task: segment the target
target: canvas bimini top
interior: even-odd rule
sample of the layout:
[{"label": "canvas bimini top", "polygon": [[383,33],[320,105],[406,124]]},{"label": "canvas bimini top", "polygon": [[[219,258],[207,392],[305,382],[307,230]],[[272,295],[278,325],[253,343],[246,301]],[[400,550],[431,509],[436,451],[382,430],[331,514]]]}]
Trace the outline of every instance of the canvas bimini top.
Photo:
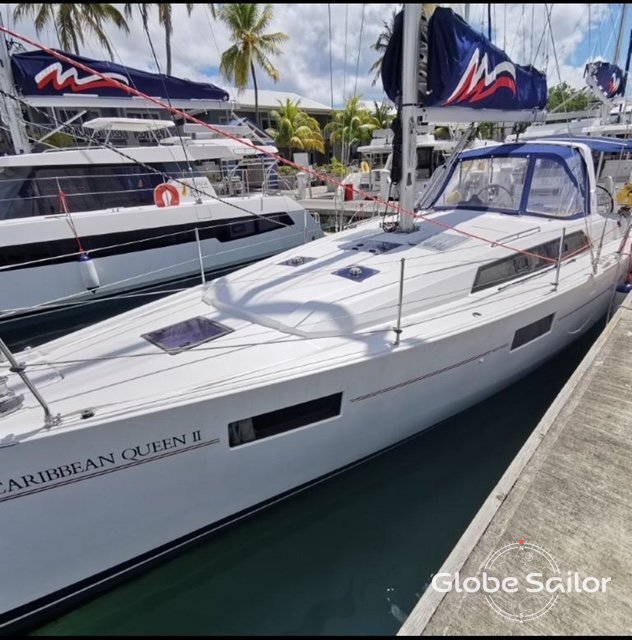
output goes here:
[{"label": "canvas bimini top", "polygon": [[596,153],[616,153],[623,154],[632,152],[632,139],[621,139],[612,137],[598,136],[589,136],[566,134],[556,134],[543,136],[536,139],[532,139],[528,142],[536,142],[539,140],[550,142],[560,141],[567,142],[575,142],[584,144],[590,148],[591,152]]}]

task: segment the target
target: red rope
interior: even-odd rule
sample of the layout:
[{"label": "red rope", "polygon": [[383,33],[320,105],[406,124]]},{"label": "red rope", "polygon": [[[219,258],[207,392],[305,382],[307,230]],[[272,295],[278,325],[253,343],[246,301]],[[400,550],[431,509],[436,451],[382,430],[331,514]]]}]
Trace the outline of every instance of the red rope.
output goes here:
[{"label": "red rope", "polygon": [[69,223],[74,234],[78,247],[80,253],[84,254],[85,252],[71,217],[65,192],[64,193],[60,188],[58,194],[60,202],[60,210],[67,215],[69,219]]},{"label": "red rope", "polygon": [[68,204],[67,202],[66,195],[64,192],[60,190],[59,193],[60,207],[63,213],[68,214],[69,212]]}]

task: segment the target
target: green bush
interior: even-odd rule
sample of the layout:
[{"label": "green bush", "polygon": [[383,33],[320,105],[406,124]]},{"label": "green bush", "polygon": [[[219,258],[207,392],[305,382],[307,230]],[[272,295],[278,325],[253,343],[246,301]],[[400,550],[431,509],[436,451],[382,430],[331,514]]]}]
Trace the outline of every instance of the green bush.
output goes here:
[{"label": "green bush", "polygon": [[292,176],[297,174],[298,170],[294,167],[287,165],[284,164],[279,167],[278,171],[279,175],[284,176]]},{"label": "green bush", "polygon": [[346,176],[349,172],[349,167],[342,163],[337,158],[333,157],[330,164],[323,165],[323,170],[329,175],[335,177],[342,178]]}]

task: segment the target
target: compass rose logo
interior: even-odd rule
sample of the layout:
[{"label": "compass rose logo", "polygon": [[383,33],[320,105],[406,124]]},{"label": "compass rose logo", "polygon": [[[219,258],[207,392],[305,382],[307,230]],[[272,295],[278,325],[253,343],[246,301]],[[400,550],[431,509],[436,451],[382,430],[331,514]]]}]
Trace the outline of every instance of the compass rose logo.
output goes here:
[{"label": "compass rose logo", "polygon": [[559,596],[559,592],[550,593],[544,590],[536,592],[523,587],[528,583],[528,576],[535,574],[544,582],[560,576],[559,568],[553,556],[541,546],[520,539],[515,542],[506,545],[494,552],[487,560],[484,570],[489,576],[495,576],[501,580],[508,576],[515,576],[517,584],[514,590],[485,594],[486,601],[495,612],[504,617],[521,623],[535,619],[543,615],[553,607]]}]

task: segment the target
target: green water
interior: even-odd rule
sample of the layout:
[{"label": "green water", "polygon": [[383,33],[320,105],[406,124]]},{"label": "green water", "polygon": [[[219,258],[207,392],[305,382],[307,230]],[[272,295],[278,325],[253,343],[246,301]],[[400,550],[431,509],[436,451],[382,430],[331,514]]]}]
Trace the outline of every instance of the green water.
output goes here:
[{"label": "green water", "polygon": [[[117,587],[34,632],[40,635],[335,635],[394,635],[481,505],[602,328],[603,323],[561,355],[512,387],[420,436],[353,469],[309,489],[212,536],[207,541],[135,579]],[[14,345],[38,342],[38,334],[16,333],[10,339]],[[57,324],[49,332],[64,332]],[[112,544],[116,544],[116,532],[112,531]]]}]

